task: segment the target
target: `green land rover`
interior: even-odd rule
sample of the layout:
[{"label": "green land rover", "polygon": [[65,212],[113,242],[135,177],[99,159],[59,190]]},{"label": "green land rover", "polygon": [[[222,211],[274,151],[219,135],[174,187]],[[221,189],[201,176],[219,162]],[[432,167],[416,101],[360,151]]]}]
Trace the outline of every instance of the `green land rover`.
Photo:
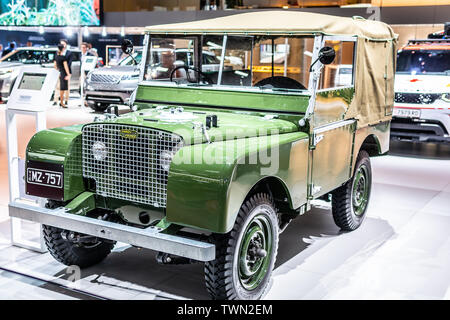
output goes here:
[{"label": "green land rover", "polygon": [[[206,287],[213,299],[260,299],[267,290],[278,249],[279,235],[292,220],[310,210],[312,201],[320,198],[331,202],[334,221],[341,229],[350,231],[359,227],[364,219],[371,191],[371,167],[369,157],[383,154],[388,151],[392,107],[396,36],[386,24],[357,17],[346,18],[295,11],[264,11],[232,15],[208,20],[147,27],[139,86],[131,105],[132,112],[119,116],[111,112],[99,116],[91,123],[41,131],[33,136],[26,149],[26,194],[48,199],[44,209],[19,201],[10,203],[10,215],[41,223],[49,252],[63,264],[87,267],[99,262],[108,255],[117,241],[158,251],[157,259],[162,264],[199,262],[204,263]],[[221,63],[218,67],[207,71],[204,52]],[[351,74],[346,81],[338,81],[336,73],[343,64]],[[129,42],[123,45],[125,52],[133,46]]]}]

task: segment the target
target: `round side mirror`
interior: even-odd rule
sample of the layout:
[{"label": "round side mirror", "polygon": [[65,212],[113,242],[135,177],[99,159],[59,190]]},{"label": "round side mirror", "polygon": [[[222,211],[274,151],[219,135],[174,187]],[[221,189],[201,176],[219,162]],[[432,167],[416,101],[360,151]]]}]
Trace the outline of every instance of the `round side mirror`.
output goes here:
[{"label": "round side mirror", "polygon": [[130,55],[133,51],[133,45],[132,41],[128,39],[124,39],[121,45],[121,48],[124,53]]},{"label": "round side mirror", "polygon": [[322,64],[327,65],[333,62],[335,58],[336,54],[335,50],[331,47],[324,47],[320,49],[319,54],[319,60]]}]

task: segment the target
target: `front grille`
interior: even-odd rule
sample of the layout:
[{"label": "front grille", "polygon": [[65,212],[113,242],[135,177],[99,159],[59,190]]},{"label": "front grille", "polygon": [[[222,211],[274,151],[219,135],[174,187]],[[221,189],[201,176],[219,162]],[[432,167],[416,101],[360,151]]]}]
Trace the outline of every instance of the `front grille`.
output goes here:
[{"label": "front grille", "polygon": [[91,74],[90,79],[91,82],[96,83],[118,83],[119,81],[121,76],[119,75],[100,74],[97,74],[93,73],[95,74]]},{"label": "front grille", "polygon": [[[133,126],[118,124],[91,124],[83,127],[82,140],[83,176],[87,178],[93,178],[96,182],[96,192],[100,195],[160,207],[166,207],[168,172],[164,171],[161,165],[161,152],[165,150],[174,154],[182,147],[183,142],[180,136],[167,132],[144,127]],[[107,153],[103,160],[94,159],[92,148],[97,141],[96,146],[103,144],[106,148]]]},{"label": "front grille", "polygon": [[441,94],[416,93],[415,93],[395,93],[395,102],[401,103],[420,104],[431,104],[435,102],[435,100],[439,99],[441,95]]}]

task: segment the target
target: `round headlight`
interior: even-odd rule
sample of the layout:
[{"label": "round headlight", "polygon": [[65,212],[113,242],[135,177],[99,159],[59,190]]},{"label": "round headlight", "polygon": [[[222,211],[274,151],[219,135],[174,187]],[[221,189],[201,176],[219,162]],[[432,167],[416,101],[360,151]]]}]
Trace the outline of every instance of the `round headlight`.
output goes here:
[{"label": "round headlight", "polygon": [[160,154],[160,164],[162,169],[167,172],[169,171],[171,162],[174,155],[175,154],[171,151],[167,150],[163,150]]},{"label": "round headlight", "polygon": [[102,161],[106,159],[108,153],[106,145],[102,142],[100,141],[96,141],[92,146],[92,153],[94,157],[94,159],[98,161]]}]

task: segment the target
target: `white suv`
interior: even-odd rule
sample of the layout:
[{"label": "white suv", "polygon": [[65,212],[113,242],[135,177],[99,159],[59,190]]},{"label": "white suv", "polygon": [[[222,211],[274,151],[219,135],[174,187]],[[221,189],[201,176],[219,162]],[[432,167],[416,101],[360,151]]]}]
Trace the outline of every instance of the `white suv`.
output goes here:
[{"label": "white suv", "polygon": [[450,39],[428,39],[426,40],[410,40],[408,44],[398,51],[397,66],[395,81],[395,100],[393,114],[393,120],[391,124],[391,139],[427,142],[450,142]]}]

